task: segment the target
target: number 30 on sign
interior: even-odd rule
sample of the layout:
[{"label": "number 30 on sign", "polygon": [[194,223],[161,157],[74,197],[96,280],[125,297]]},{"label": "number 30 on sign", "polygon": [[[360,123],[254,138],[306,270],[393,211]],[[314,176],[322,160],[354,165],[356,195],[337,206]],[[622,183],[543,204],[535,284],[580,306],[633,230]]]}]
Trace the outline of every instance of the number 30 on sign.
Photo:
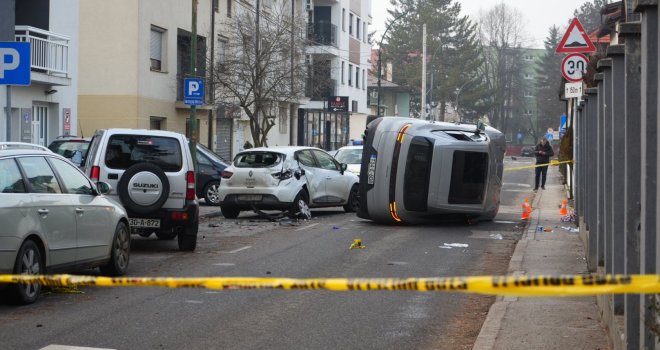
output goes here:
[{"label": "number 30 on sign", "polygon": [[568,81],[573,82],[578,82],[582,80],[585,73],[586,73],[588,60],[586,56],[582,54],[578,53],[568,54],[563,60],[562,65],[562,74]]}]

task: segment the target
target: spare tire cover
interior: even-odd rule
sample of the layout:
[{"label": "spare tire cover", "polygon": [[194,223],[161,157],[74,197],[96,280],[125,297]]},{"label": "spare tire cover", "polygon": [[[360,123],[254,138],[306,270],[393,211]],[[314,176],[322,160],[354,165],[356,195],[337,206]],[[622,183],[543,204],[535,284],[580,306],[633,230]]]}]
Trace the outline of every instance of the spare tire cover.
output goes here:
[{"label": "spare tire cover", "polygon": [[118,184],[118,192],[120,200],[126,209],[133,212],[141,214],[147,214],[152,213],[160,209],[166,201],[168,197],[170,186],[166,175],[163,170],[154,164],[146,163],[140,163],[132,166],[125,171]]}]

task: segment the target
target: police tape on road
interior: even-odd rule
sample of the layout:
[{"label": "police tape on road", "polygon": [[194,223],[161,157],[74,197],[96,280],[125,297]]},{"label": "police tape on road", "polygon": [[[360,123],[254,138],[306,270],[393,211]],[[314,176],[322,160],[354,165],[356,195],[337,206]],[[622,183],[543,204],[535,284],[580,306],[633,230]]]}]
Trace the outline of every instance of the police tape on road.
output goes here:
[{"label": "police tape on road", "polygon": [[407,291],[430,292],[458,292],[510,296],[582,296],[602,294],[645,293],[660,293],[660,275],[605,275],[583,276],[491,276],[397,279],[393,278],[373,279],[349,279],[343,278],[309,279],[240,277],[210,277],[188,278],[152,277],[125,277],[119,278],[71,275],[0,275],[0,283],[39,283],[45,286],[87,286],[118,287],[122,286],[184,288],[198,288],[218,290],[263,289],[294,290],[363,291]]},{"label": "police tape on road", "polygon": [[549,163],[532,165],[528,166],[523,166],[510,168],[506,168],[502,171],[510,171],[528,169],[545,166],[557,166],[563,164],[567,164],[576,162],[573,160],[569,160],[567,161],[552,161]]}]

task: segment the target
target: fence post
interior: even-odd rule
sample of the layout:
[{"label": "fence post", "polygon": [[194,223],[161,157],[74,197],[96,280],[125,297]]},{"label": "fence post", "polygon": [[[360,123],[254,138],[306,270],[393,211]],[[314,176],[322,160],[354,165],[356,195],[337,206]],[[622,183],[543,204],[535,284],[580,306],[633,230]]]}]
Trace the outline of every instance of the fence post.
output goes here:
[{"label": "fence post", "polygon": [[589,204],[585,213],[588,233],[588,254],[587,258],[588,268],[590,272],[596,272],[600,261],[599,257],[601,252],[597,220],[598,210],[598,180],[598,117],[599,101],[598,88],[588,88],[586,91],[588,99],[587,100],[587,117],[585,123],[585,129],[587,136],[585,151],[585,159],[587,162],[586,178],[590,180],[585,182],[587,185],[587,200]]},{"label": "fence post", "polygon": [[602,150],[604,149],[604,141],[603,137],[604,133],[604,94],[603,73],[598,73],[594,75],[594,80],[597,85],[598,92],[597,96],[598,100],[597,105],[596,124],[596,147],[595,152],[591,154],[597,159],[596,168],[596,197],[597,212],[596,213],[594,230],[598,238],[597,263],[599,267],[605,265],[605,253],[604,216],[604,165],[604,159]]}]

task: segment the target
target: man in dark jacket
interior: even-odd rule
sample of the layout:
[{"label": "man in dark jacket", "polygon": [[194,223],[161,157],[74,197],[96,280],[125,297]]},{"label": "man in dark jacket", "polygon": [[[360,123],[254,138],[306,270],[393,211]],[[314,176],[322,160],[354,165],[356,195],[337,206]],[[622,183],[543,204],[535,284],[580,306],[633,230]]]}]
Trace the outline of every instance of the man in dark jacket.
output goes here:
[{"label": "man in dark jacket", "polygon": [[545,185],[547,176],[548,164],[550,163],[550,159],[554,154],[553,150],[547,139],[544,137],[540,139],[539,145],[538,143],[535,148],[536,162],[537,165],[546,164],[545,166],[537,166],[535,169],[535,184],[534,191],[537,191],[540,183],[543,190],[545,189]]}]

